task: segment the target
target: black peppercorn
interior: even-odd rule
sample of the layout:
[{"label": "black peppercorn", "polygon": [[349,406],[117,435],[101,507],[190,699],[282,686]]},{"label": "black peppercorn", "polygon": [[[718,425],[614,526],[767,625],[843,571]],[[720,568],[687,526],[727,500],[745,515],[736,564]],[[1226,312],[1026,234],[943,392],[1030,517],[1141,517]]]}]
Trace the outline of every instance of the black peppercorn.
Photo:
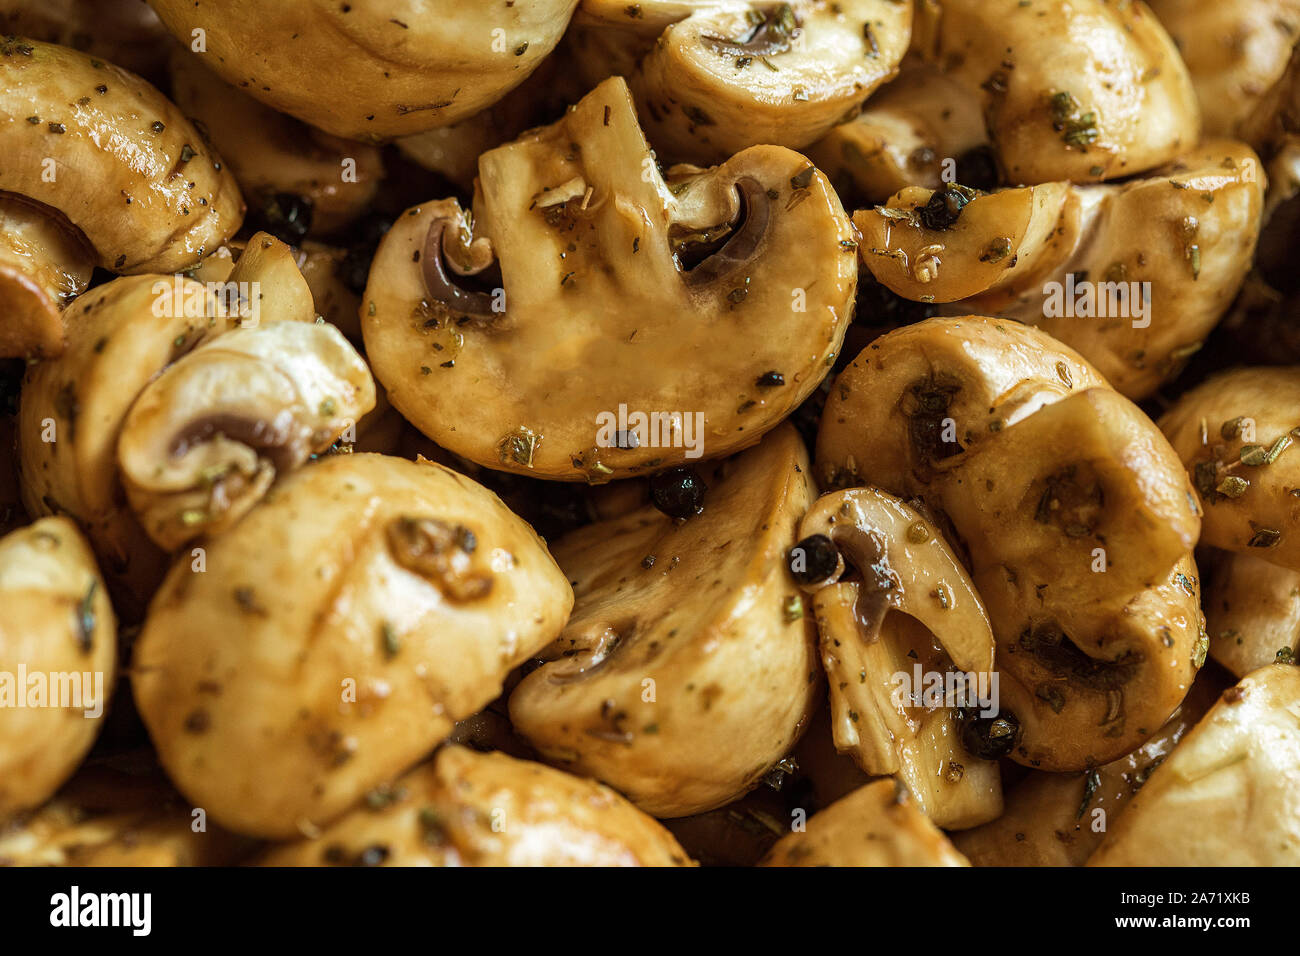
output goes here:
[{"label": "black peppercorn", "polygon": [[1013,750],[1019,735],[1020,727],[1018,719],[1012,712],[1006,711],[995,717],[986,717],[958,709],[954,714],[960,725],[962,743],[969,752],[982,759],[992,760],[1005,756]]},{"label": "black peppercorn", "polygon": [[974,191],[953,183],[949,183],[933,193],[929,201],[919,209],[919,216],[924,227],[931,230],[946,230],[958,221],[963,209],[975,196]]},{"label": "black peppercorn", "polygon": [[827,535],[815,534],[800,541],[789,553],[789,562],[792,575],[799,584],[810,585],[825,580],[835,574],[839,566],[839,553],[834,543]]},{"label": "black peppercorn", "polygon": [[264,231],[290,245],[299,245],[310,230],[313,216],[313,202],[306,197],[290,193],[278,193],[269,197],[251,216],[253,230]]},{"label": "black peppercorn", "polygon": [[685,519],[701,513],[707,486],[695,470],[687,467],[677,467],[651,477],[650,482],[651,500],[656,508],[671,517]]}]

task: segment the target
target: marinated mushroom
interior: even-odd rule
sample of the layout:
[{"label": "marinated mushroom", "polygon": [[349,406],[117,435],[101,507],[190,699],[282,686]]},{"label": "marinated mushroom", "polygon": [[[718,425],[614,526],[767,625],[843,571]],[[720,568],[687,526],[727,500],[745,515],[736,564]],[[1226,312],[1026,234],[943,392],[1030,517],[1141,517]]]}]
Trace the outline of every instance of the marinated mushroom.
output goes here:
[{"label": "marinated mushroom", "polygon": [[658,817],[684,816],[721,806],[753,787],[795,744],[812,710],[819,684],[813,623],[786,564],[786,551],[795,543],[798,523],[814,494],[806,452],[794,428],[784,425],[752,449],[709,472],[700,514],[675,518],[652,505],[572,532],[554,543],[555,557],[575,587],[575,611],[567,627],[540,655],[547,662],[524,678],[509,698],[511,722],[546,759],[612,784],[644,810]]},{"label": "marinated mushroom", "polygon": [[[631,5],[613,0],[583,0],[572,33],[575,56],[591,82],[619,71],[627,75],[651,141],[670,160],[719,163],[738,151],[761,143],[798,149],[813,143],[897,73],[911,36],[912,4],[881,0],[793,0],[787,3],[657,0]],[[624,49],[622,57],[610,57],[606,51],[610,45]]]},{"label": "marinated mushroom", "polygon": [[931,0],[917,6],[912,49],[979,96],[990,137],[1008,182],[1030,185],[1055,181],[1094,182],[1136,175],[1171,161],[1198,142],[1201,125],[1195,90],[1174,43],[1144,3],[1024,3],[1019,0]]},{"label": "marinated mushroom", "polygon": [[825,178],[802,156],[776,146],[752,147],[712,170],[686,175],[670,184],[658,174],[623,81],[613,77],[587,96],[559,122],[482,156],[474,216],[450,199],[409,209],[384,237],[372,266],[361,313],[368,358],[394,406],[438,445],[484,466],[545,477],[596,482],[725,455],[752,444],[798,406],[827,373],[849,320],[857,274],[852,227]]},{"label": "marinated mushroom", "polygon": [[237,184],[198,130],[156,89],[137,76],[104,61],[67,48],[11,36],[0,40],[0,150],[7,159],[0,169],[0,190],[49,206],[82,232],[93,251],[94,264],[121,274],[166,273],[189,268],[231,236],[242,221],[243,204]]},{"label": "marinated mushroom", "polygon": [[531,0],[527,3],[481,5],[455,0],[353,0],[345,4],[324,0],[287,0],[269,5],[259,0],[224,0],[216,10],[197,5],[190,0],[149,0],[172,33],[193,50],[194,31],[202,31],[204,61],[227,81],[272,107],[339,137],[371,141],[405,135],[454,123],[493,104],[532,73],[558,42],[579,0]]},{"label": "marinated mushroom", "polygon": [[[811,596],[820,636],[822,662],[829,681],[833,742],[870,775],[898,775],[915,797],[918,808],[938,826],[957,830],[987,822],[1002,813],[1001,785],[995,758],[1008,751],[1015,738],[1014,718],[998,714],[998,692],[993,676],[994,639],[985,609],[966,572],[936,526],[908,504],[875,489],[859,488],[823,496],[801,522],[798,543],[791,553],[792,568]],[[996,728],[981,741],[978,727],[962,726],[958,714]],[[972,754],[962,739],[972,733],[982,752]]]},{"label": "marinated mushroom", "polygon": [[118,65],[153,80],[161,72],[167,56],[168,33],[150,7],[142,0],[0,0],[0,36],[21,36],[67,46]]},{"label": "marinated mushroom", "polygon": [[42,358],[57,355],[63,348],[62,308],[86,289],[93,269],[93,257],[79,233],[41,207],[15,197],[0,196],[0,306],[5,311],[0,323],[0,357]]},{"label": "marinated mushroom", "polygon": [[1218,554],[1208,573],[1204,598],[1210,656],[1237,676],[1242,677],[1276,660],[1300,660],[1300,571],[1273,564],[1248,552]]},{"label": "marinated mushroom", "polygon": [[1063,771],[1094,767],[1128,753],[1153,734],[1182,700],[1206,652],[1192,552],[1201,525],[1196,500],[1177,458],[1152,423],[1070,350],[1036,330],[1008,321],[970,317],[929,320],[876,339],[833,384],[818,436],[818,473],[834,486],[864,484],[923,501],[931,513],[944,514],[969,556],[972,580],[988,612],[996,642],[1002,709],[1015,715],[1021,729],[1011,757],[1030,766]]},{"label": "marinated mushroom", "polygon": [[355,809],[312,838],[274,849],[263,858],[264,866],[688,866],[691,860],[668,831],[607,786],[500,753],[476,753],[462,746],[446,745],[431,759],[391,784],[371,791],[363,808]]},{"label": "marinated mushroom", "polygon": [[224,826],[247,835],[282,838],[308,833],[343,813],[376,786],[406,770],[449,734],[455,721],[475,713],[499,694],[505,675],[559,634],[572,604],[571,589],[536,534],[487,490],[443,466],[364,453],[325,458],[280,481],[239,523],[206,543],[202,574],[186,556],[173,566],[152,603],[132,661],[135,701],[164,766],[180,790]]},{"label": "marinated mushroom", "polygon": [[806,831],[790,833],[777,843],[761,865],[772,866],[928,867],[961,867],[970,865],[944,834],[915,804],[901,783],[891,780],[880,780],[862,787],[809,819]]},{"label": "marinated mushroom", "polygon": [[1300,667],[1276,663],[1256,671],[1222,693],[1220,699],[1149,778],[1089,861],[1090,866],[1292,866],[1300,864],[1300,761]]},{"label": "marinated mushroom", "polygon": [[73,523],[65,518],[46,518],[0,538],[0,687],[0,820],[43,803],[72,775],[98,735],[113,687],[117,664],[116,619],[90,549]]}]

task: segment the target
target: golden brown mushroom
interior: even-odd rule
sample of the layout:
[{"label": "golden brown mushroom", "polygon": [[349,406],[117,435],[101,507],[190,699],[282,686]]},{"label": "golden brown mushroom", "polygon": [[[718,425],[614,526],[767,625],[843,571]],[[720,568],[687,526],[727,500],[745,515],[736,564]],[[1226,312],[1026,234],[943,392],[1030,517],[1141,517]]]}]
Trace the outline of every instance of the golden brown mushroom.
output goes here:
[{"label": "golden brown mushroom", "polygon": [[0,322],[0,357],[42,358],[58,355],[64,345],[61,312],[66,304],[86,289],[93,269],[93,258],[81,235],[45,208],[16,197],[0,196],[0,305],[5,310]]},{"label": "golden brown mushroom", "polygon": [[1300,571],[1280,566],[1248,552],[1224,552],[1216,555],[1209,571],[1204,596],[1204,605],[1210,642],[1209,651],[1211,657],[1240,678],[1276,660],[1300,660]]}]

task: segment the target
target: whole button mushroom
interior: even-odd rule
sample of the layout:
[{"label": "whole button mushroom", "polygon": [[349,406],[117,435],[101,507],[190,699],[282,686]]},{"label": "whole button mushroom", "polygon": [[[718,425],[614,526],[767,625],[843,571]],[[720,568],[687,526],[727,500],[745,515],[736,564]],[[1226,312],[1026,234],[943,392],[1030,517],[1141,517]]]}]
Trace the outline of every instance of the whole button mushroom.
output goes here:
[{"label": "whole button mushroom", "polygon": [[862,787],[808,819],[806,831],[790,833],[777,843],[760,865],[783,867],[821,866],[862,867],[963,867],[971,865],[953,846],[946,835],[920,810],[902,785],[893,780],[880,780]]},{"label": "whole button mushroom", "polygon": [[261,861],[266,866],[465,866],[492,867],[567,866],[689,866],[690,859],[667,830],[605,785],[501,753],[477,753],[463,746],[446,745],[430,761],[367,796],[367,806],[350,812],[313,838],[271,850]]},{"label": "whole button mushroom", "polygon": [[218,5],[198,5],[189,0],[149,0],[164,23],[189,49],[204,55],[210,68],[264,103],[339,137],[372,140],[407,135],[456,122],[489,106],[529,77],[560,39],[579,0],[533,0],[529,2],[485,5],[452,0],[288,0],[269,5],[259,0],[226,0]]},{"label": "whole button mushroom", "polygon": [[1024,3],[1019,0],[932,0],[918,5],[912,49],[980,97],[989,134],[1008,182],[1032,185],[1052,181],[1093,182],[1135,175],[1173,160],[1180,153],[1195,146],[1200,137],[1200,114],[1193,83],[1173,41],[1144,3]]},{"label": "whole button mushroom", "polygon": [[[799,149],[817,140],[896,74],[911,37],[912,4],[881,0],[846,0],[832,5],[821,0],[793,0],[787,3],[653,1],[631,5],[613,0],[583,0],[574,26],[574,53],[591,81],[619,72],[628,76],[652,143],[670,160],[719,162],[749,146],[768,143]],[[621,58],[606,54],[610,45],[623,50]]]},{"label": "whole button mushroom", "polygon": [[117,663],[116,620],[92,553],[73,523],[65,518],[45,518],[0,538],[0,689],[0,820],[44,802],[72,775],[98,735],[113,688]]},{"label": "whole button mushroom", "polygon": [[[830,690],[832,732],[837,750],[849,752],[861,768],[871,775],[898,775],[916,798],[917,805],[935,824],[950,829],[977,826],[1002,813],[1000,776],[995,758],[1011,750],[1018,726],[1013,715],[1000,713],[993,677],[994,639],[985,609],[970,579],[937,527],[901,500],[874,489],[861,488],[824,495],[800,522],[800,542],[791,553],[792,567],[811,593]],[[963,711],[991,725],[1000,720],[989,746],[973,755],[963,742],[964,729],[956,716]],[[833,568],[829,575],[818,564],[817,550],[829,543],[838,560],[820,562]],[[855,571],[852,581],[839,579],[844,571]]]},{"label": "whole button mushroom", "polygon": [[166,98],[141,78],[99,59],[59,46],[12,37],[0,40],[0,153],[7,157],[0,169],[0,189],[49,206],[82,232],[93,250],[94,264],[121,274],[166,273],[187,269],[231,236],[242,221],[243,204],[237,184],[196,128]]},{"label": "whole button mushroom", "polygon": [[1088,862],[1089,866],[1300,866],[1300,703],[1300,667],[1276,663],[1256,671],[1222,693],[1218,702],[1149,778]]},{"label": "whole button mushroom", "polygon": [[574,531],[554,544],[556,559],[574,584],[576,603],[571,623],[541,655],[548,662],[525,677],[509,698],[511,722],[545,758],[613,785],[644,810],[658,817],[686,816],[721,806],[753,787],[796,743],[814,706],[819,682],[813,622],[787,566],[786,552],[796,541],[797,526],[815,492],[802,442],[787,424],[709,476],[701,514],[675,519],[650,506]]},{"label": "whole button mushroom", "polygon": [[972,579],[987,610],[996,641],[1002,705],[1017,717],[1021,732],[1010,757],[1031,766],[1063,771],[1094,767],[1130,752],[1155,732],[1183,698],[1206,651],[1192,551],[1201,525],[1195,497],[1174,451],[1138,408],[1112,390],[1077,355],[1039,331],[1008,321],[970,317],[930,320],[880,337],[832,385],[818,437],[818,470],[831,485],[867,484],[904,497],[918,497],[932,513],[944,513],[969,556]]},{"label": "whole button mushroom", "polygon": [[169,776],[183,793],[225,827],[248,835],[283,839],[313,831],[353,806],[370,790],[406,770],[451,732],[454,722],[475,713],[500,693],[505,676],[557,635],[572,605],[571,589],[536,534],[486,489],[444,467],[365,453],[325,458],[285,478],[235,526],[208,541],[202,570],[185,557],[172,568],[151,604],[133,659],[135,702]]},{"label": "whole button mushroom", "polygon": [[368,357],[395,407],[441,447],[485,466],[543,477],[597,482],[725,455],[751,445],[803,402],[829,370],[849,320],[857,280],[853,229],[826,179],[801,155],[773,146],[752,147],[713,169],[665,181],[656,168],[622,78],[611,78],[587,96],[560,121],[482,156],[473,217],[451,199],[410,208],[385,236],[372,265],[361,312]]}]

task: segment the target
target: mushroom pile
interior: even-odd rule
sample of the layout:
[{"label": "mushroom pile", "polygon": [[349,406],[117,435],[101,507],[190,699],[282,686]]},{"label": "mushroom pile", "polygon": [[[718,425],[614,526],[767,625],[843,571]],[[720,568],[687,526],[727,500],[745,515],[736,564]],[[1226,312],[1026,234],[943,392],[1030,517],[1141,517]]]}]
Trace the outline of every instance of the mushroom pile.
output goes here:
[{"label": "mushroom pile", "polygon": [[537,0],[488,4],[446,0],[5,1],[0,16],[0,866],[1115,866],[1300,865],[1300,281],[1290,261],[1300,237],[1300,3],[1295,0]]}]

